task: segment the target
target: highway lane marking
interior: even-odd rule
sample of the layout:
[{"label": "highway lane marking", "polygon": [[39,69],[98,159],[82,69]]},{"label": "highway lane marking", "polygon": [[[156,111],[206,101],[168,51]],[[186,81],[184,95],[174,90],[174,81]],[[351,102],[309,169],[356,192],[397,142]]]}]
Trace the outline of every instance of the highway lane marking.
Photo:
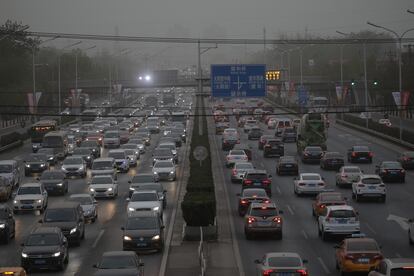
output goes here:
[{"label": "highway lane marking", "polygon": [[368,229],[369,230],[374,234],[378,234],[377,233],[367,222],[366,225],[366,226]]},{"label": "highway lane marking", "polygon": [[317,258],[325,272],[325,273],[329,275],[330,273],[330,271],[326,265],[321,257],[319,257]]},{"label": "highway lane marking", "polygon": [[308,239],[309,238],[306,232],[304,231],[306,230],[303,230],[301,231],[305,239]]},{"label": "highway lane marking", "polygon": [[280,194],[281,196],[282,192],[281,189],[277,186],[276,189],[279,195]]},{"label": "highway lane marking", "polygon": [[97,245],[99,241],[102,237],[105,231],[103,228],[101,231],[100,229],[100,231],[92,246],[92,248],[95,248]]},{"label": "highway lane marking", "polygon": [[291,205],[287,205],[286,204],[287,208],[291,214],[292,215],[294,215],[294,211],[293,210],[290,206]]},{"label": "highway lane marking", "polygon": [[388,218],[387,216],[387,221],[394,221],[398,224],[399,224],[401,228],[405,231],[408,231],[409,227],[408,223],[408,219],[406,218],[391,214],[389,214]]}]

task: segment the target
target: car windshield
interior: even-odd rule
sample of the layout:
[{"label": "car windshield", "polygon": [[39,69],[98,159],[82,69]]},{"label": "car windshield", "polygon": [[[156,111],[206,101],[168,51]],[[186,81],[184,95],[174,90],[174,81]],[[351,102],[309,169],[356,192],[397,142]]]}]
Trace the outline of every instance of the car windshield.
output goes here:
[{"label": "car windshield", "polygon": [[347,247],[348,251],[363,251],[361,252],[370,251],[379,251],[378,244],[377,246],[376,242],[367,240],[358,240],[356,241],[348,242],[348,246]]},{"label": "car windshield", "polygon": [[56,222],[75,221],[76,219],[75,210],[72,208],[64,209],[66,208],[60,208],[58,209],[47,209],[45,214],[44,217],[44,221],[47,222]]},{"label": "car windshield", "polygon": [[92,169],[95,170],[114,169],[113,168],[113,163],[110,161],[103,161],[95,162],[97,161],[93,162]]},{"label": "car windshield", "polygon": [[121,152],[110,152],[108,153],[108,157],[111,157],[115,159],[125,159],[125,152],[123,151]]},{"label": "car windshield", "polygon": [[176,149],[175,145],[171,144],[162,144],[158,146],[161,148],[163,148],[171,150],[176,150]]},{"label": "car windshield", "polygon": [[107,138],[117,138],[119,137],[119,133],[117,132],[107,132],[104,137]]},{"label": "car windshield", "polygon": [[382,180],[379,178],[364,178],[360,181],[364,184],[382,184]]},{"label": "car windshield", "polygon": [[361,170],[358,168],[345,168],[342,170],[346,173],[361,173]]},{"label": "car windshield", "polygon": [[131,182],[134,183],[149,183],[154,182],[154,177],[151,175],[136,175],[132,178]]},{"label": "car windshield", "polygon": [[103,256],[103,257],[99,265],[100,270],[101,269],[115,269],[132,268],[136,268],[137,266],[135,259],[131,256]]},{"label": "car windshield", "polygon": [[384,162],[383,164],[383,168],[390,169],[402,169],[401,164],[398,162]]},{"label": "car windshield", "polygon": [[153,217],[136,217],[130,218],[127,220],[126,229],[129,230],[143,230],[154,229],[158,228],[158,222],[156,217],[155,216]]},{"label": "car windshield", "polygon": [[282,256],[284,257],[272,257],[268,258],[268,266],[271,267],[301,267],[301,262],[299,258],[295,257],[288,257]]},{"label": "car windshield", "polygon": [[154,190],[158,192],[162,192],[163,190],[163,186],[162,188],[161,184],[140,184],[142,185],[133,186],[136,188],[142,190]]},{"label": "car windshield", "polygon": [[337,153],[325,153],[325,158],[333,158],[342,159],[343,157],[341,154]]},{"label": "car windshield", "polygon": [[353,149],[354,151],[359,152],[368,152],[369,150],[370,149],[366,146],[354,146]]},{"label": "car windshield", "polygon": [[174,166],[172,162],[157,162],[154,164],[154,168],[173,168]]},{"label": "car windshield", "polygon": [[125,149],[125,154],[129,156],[134,155],[135,155],[136,151],[133,149],[127,149],[126,151]]},{"label": "car windshield", "polygon": [[73,152],[73,155],[88,155],[92,152],[88,149],[80,148],[75,148]]},{"label": "car windshield", "polygon": [[35,187],[29,186],[23,187],[25,186],[21,187],[20,187],[17,194],[19,195],[36,194],[41,194],[41,192],[40,187]]},{"label": "car windshield", "polygon": [[32,162],[43,162],[47,159],[46,155],[42,154],[32,154],[28,157],[27,161]]},{"label": "car windshield", "polygon": [[12,172],[12,170],[13,166],[11,165],[0,165],[0,173],[8,173]]},{"label": "car windshield", "polygon": [[295,158],[291,157],[281,157],[279,160],[280,163],[296,163],[296,162]]},{"label": "car windshield", "polygon": [[113,179],[110,177],[94,177],[93,179],[92,177],[91,184],[111,184],[113,183]]},{"label": "car windshield", "polygon": [[352,210],[332,210],[329,215],[330,217],[337,218],[350,218],[355,217],[355,212]]},{"label": "car windshield", "polygon": [[245,154],[244,150],[231,150],[229,154],[230,155],[245,155]]},{"label": "car windshield", "polygon": [[308,147],[307,146],[306,151],[313,152],[322,152],[322,149],[319,147]]},{"label": "car windshield", "polygon": [[92,205],[93,203],[93,201],[91,197],[89,196],[72,196],[74,197],[70,197],[69,200],[74,202],[78,202],[82,205]]},{"label": "car windshield", "polygon": [[263,217],[276,216],[278,215],[278,212],[276,208],[252,208],[250,215],[253,216]]},{"label": "car windshield", "polygon": [[59,180],[63,180],[65,178],[65,174],[63,172],[55,171],[47,171],[43,172],[40,178],[42,180],[52,180],[54,179]]},{"label": "car windshield", "polygon": [[321,180],[321,177],[318,175],[302,175],[302,180]]},{"label": "car windshield", "polygon": [[81,158],[67,158],[63,161],[63,165],[70,165],[77,164],[81,164],[83,163],[83,159]]},{"label": "car windshield", "polygon": [[155,193],[134,193],[131,198],[131,201],[157,201],[158,199],[157,194]]},{"label": "car windshield", "polygon": [[295,129],[291,128],[285,128],[284,132],[285,134],[288,133],[295,133],[296,132]]},{"label": "car windshield", "polygon": [[48,155],[55,153],[53,152],[55,151],[51,148],[42,148],[38,150],[38,153],[40,153]]},{"label": "car windshield", "polygon": [[172,153],[170,149],[163,148],[159,148],[154,150],[154,154],[152,155],[157,156],[167,156],[172,155]]},{"label": "car windshield", "polygon": [[59,235],[57,234],[52,233],[48,234],[30,234],[26,241],[25,246],[47,246],[58,245],[60,244],[59,239]]}]

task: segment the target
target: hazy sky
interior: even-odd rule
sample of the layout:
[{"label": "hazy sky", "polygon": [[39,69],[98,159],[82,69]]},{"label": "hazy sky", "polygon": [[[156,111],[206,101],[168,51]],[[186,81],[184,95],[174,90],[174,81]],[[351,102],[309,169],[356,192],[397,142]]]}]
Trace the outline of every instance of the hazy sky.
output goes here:
[{"label": "hazy sky", "polygon": [[304,34],[306,29],[311,34],[327,35],[334,36],[336,30],[347,32],[357,32],[364,29],[373,29],[366,24],[367,20],[389,27],[400,32],[414,27],[414,15],[406,12],[407,8],[414,10],[414,0],[229,0],[72,0],[0,0],[0,19],[2,23],[8,19],[16,20],[29,25],[31,31],[94,34],[114,34],[117,26],[120,35],[141,36],[225,37],[232,38],[261,38],[263,34],[263,27],[266,27],[268,38],[274,38],[277,34],[282,33],[294,35],[298,33]]}]

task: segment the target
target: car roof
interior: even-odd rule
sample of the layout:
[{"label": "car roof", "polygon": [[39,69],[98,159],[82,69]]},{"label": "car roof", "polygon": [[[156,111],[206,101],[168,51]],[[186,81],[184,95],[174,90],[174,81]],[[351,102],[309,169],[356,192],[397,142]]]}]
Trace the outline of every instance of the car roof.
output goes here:
[{"label": "car roof", "polygon": [[322,176],[318,173],[300,173],[301,178],[303,176],[317,176],[321,177]]},{"label": "car roof", "polygon": [[5,165],[10,165],[18,162],[15,160],[0,160],[0,164]]},{"label": "car roof", "polygon": [[47,210],[54,209],[61,209],[76,208],[79,204],[78,202],[68,201],[62,201],[64,202],[60,202],[53,204],[50,205],[52,206],[48,206]]},{"label": "car roof", "polygon": [[298,253],[292,252],[268,252],[270,253],[266,253],[266,257],[268,258],[277,257],[294,257],[299,258],[301,259],[300,255]]},{"label": "car roof", "polygon": [[264,208],[262,207],[269,208],[277,208],[276,204],[273,202],[264,203],[252,202],[251,204],[251,208]]},{"label": "car roof", "polygon": [[157,191],[153,190],[137,190],[132,193],[134,194],[139,194],[150,193],[154,193],[158,194]]},{"label": "car roof", "polygon": [[128,218],[141,217],[156,217],[159,215],[154,211],[137,211],[135,212],[130,212],[132,213],[128,214]]},{"label": "car roof", "polygon": [[267,171],[266,170],[262,170],[254,169],[256,170],[251,170],[246,173],[250,174],[267,174]]},{"label": "car roof", "polygon": [[383,260],[388,263],[393,268],[405,266],[414,266],[414,258],[387,258]]},{"label": "car roof", "polygon": [[40,234],[57,233],[61,232],[60,228],[56,227],[42,226],[38,227],[36,227],[36,228],[32,230],[30,234]]},{"label": "car roof", "polygon": [[102,158],[98,158],[93,161],[94,162],[96,162],[103,161],[101,162],[112,161],[110,162],[114,161],[114,158],[110,157],[106,157]]},{"label": "car roof", "polygon": [[109,251],[105,252],[101,255],[104,257],[126,256],[131,256],[135,258],[136,257],[136,253],[133,251]]},{"label": "car roof", "polygon": [[36,182],[32,182],[30,183],[24,183],[19,186],[21,187],[39,187],[43,184]]},{"label": "car roof", "polygon": [[110,149],[108,153],[114,152],[117,153],[124,153],[125,151],[125,149],[111,149],[111,151]]}]

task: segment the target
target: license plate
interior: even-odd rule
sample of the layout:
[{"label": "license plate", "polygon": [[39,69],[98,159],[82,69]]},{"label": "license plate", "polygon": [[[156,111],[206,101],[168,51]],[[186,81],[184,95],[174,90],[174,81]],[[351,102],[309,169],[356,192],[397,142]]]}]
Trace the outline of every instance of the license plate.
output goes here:
[{"label": "license plate", "polygon": [[263,222],[258,222],[258,225],[261,226],[266,226],[270,225],[271,222],[269,221],[261,221]]},{"label": "license plate", "polygon": [[137,243],[137,247],[146,247],[147,245],[147,243]]},{"label": "license plate", "polygon": [[372,189],[376,189],[376,186],[369,186],[369,189],[374,190]]},{"label": "license plate", "polygon": [[367,158],[365,157],[361,157],[359,158],[365,160]]},{"label": "license plate", "polygon": [[254,182],[254,186],[261,186],[261,183],[259,182]]},{"label": "license plate", "polygon": [[33,209],[33,205],[23,205],[22,204],[21,209]]},{"label": "license plate", "polygon": [[291,168],[293,166],[291,165],[285,165],[286,168]]},{"label": "license plate", "polygon": [[360,263],[365,263],[363,264],[369,263],[369,260],[371,259],[367,258],[359,258],[358,261]]},{"label": "license plate", "polygon": [[310,183],[308,184],[306,185],[310,187],[315,187],[316,185],[317,184]]},{"label": "license plate", "polygon": [[277,272],[273,275],[278,276],[295,276],[295,273],[289,272]]},{"label": "license plate", "polygon": [[40,259],[38,260],[34,260],[34,263],[37,264],[45,264],[46,262],[46,260]]},{"label": "license plate", "polygon": [[394,175],[398,173],[396,172],[389,172]]},{"label": "license plate", "polygon": [[343,224],[347,223],[347,220],[345,219],[336,219],[336,220],[339,224]]}]

